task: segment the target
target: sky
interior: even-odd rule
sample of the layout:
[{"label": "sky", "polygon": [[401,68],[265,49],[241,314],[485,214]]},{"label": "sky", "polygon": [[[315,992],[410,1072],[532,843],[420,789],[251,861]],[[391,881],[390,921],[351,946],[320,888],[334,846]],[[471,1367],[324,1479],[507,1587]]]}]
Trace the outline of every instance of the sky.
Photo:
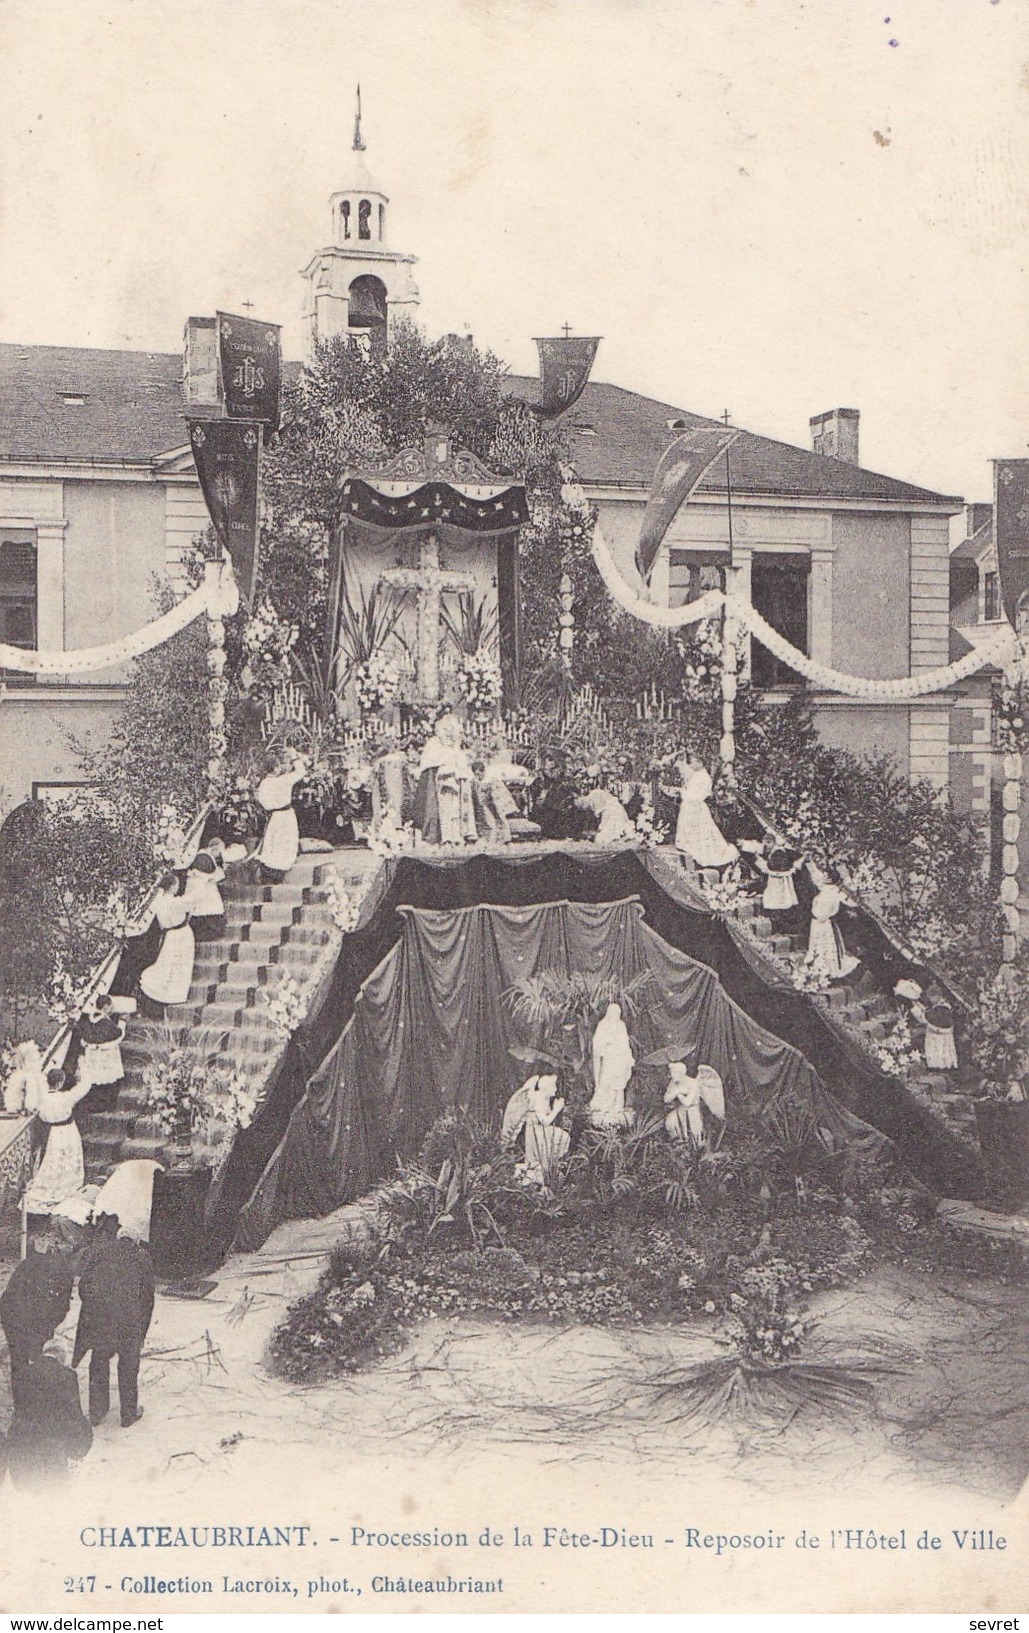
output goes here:
[{"label": "sky", "polygon": [[572,330],[603,336],[594,376],[796,443],[808,444],[810,415],[839,405],[860,408],[862,464],[969,500],[991,497],[991,458],[1027,452],[1029,356],[1029,0],[439,0],[0,0],[4,117],[0,130],[0,340],[176,351],[185,317],[253,303],[254,315],[283,323],[287,353],[301,355],[302,266],[329,239],[327,199],[347,167],[356,81],[362,84],[367,163],[390,197],[390,246],[417,255],[422,322],[430,333],[470,332],[519,372],[536,372],[535,335]]}]

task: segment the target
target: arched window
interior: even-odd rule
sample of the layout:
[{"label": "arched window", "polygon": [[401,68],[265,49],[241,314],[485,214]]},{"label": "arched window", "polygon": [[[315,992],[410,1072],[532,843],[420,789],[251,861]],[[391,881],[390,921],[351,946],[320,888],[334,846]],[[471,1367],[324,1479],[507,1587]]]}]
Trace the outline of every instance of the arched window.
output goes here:
[{"label": "arched window", "polygon": [[369,240],[371,236],[371,204],[369,200],[363,199],[359,201],[358,222],[358,237],[362,240]]},{"label": "arched window", "polygon": [[351,208],[349,200],[343,200],[340,205],[340,230],[342,239],[346,240],[351,238],[350,220],[351,212]]},{"label": "arched window", "polygon": [[385,206],[381,202],[378,207],[378,236],[381,242],[384,237],[385,213]]},{"label": "arched window", "polygon": [[381,279],[369,274],[356,277],[349,287],[349,315],[348,326],[351,339],[368,339],[372,351],[376,353],[385,348],[387,328],[387,290]]}]

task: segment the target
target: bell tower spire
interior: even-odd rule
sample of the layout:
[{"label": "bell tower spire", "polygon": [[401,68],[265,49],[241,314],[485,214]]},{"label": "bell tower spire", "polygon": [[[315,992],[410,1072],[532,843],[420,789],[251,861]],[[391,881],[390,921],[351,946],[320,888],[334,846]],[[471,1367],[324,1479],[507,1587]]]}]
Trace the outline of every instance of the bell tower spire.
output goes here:
[{"label": "bell tower spire", "polygon": [[352,147],[354,152],[365,152],[365,145],[361,131],[361,119],[362,115],[361,100],[361,90],[359,82],[356,88],[356,105],[353,140]]},{"label": "bell tower spire", "polygon": [[420,297],[412,275],[415,257],[389,249],[387,234],[388,196],[370,173],[365,158],[366,145],[362,132],[361,86],[357,84],[352,146],[346,173],[330,198],[330,242],[314,256],[302,273],[308,285],[304,316],[309,354],[313,354],[318,341],[341,335],[363,351],[374,353],[387,346],[397,320],[413,318]]}]

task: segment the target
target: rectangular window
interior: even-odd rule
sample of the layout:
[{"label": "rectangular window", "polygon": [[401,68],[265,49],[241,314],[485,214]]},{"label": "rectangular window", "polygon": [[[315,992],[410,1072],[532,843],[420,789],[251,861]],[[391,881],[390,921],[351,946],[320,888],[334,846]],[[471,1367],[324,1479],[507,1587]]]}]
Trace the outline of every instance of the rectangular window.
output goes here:
[{"label": "rectangular window", "polygon": [[999,579],[999,575],[995,572],[986,572],[984,576],[984,621],[998,621],[1003,615],[1002,610]]},{"label": "rectangular window", "polygon": [[[37,648],[37,579],[35,534],[33,530],[0,527],[0,643],[31,650]],[[0,678],[10,685],[25,686],[35,684],[36,675],[10,669],[0,669]]]},{"label": "rectangular window", "polygon": [[724,587],[724,568],[728,563],[728,551],[689,550],[673,548],[669,552],[669,607],[681,607],[697,599],[710,589]]},{"label": "rectangular window", "polygon": [[[751,597],[754,607],[775,631],[806,655],[810,652],[809,633],[808,583],[810,571],[810,558],[805,554],[779,554],[755,552],[752,558],[751,581]],[[804,678],[776,657],[755,636],[751,643],[751,670],[753,684],[763,690],[805,685]]]}]

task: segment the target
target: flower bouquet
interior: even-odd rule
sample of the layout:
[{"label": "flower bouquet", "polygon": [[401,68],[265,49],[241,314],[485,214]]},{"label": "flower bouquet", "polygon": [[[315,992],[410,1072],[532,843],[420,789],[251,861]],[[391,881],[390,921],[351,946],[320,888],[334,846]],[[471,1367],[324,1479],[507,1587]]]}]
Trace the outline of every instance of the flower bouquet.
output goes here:
[{"label": "flower bouquet", "polygon": [[473,718],[486,719],[498,712],[502,693],[501,671],[497,660],[489,653],[480,649],[474,653],[463,654],[456,672],[459,696]]}]

